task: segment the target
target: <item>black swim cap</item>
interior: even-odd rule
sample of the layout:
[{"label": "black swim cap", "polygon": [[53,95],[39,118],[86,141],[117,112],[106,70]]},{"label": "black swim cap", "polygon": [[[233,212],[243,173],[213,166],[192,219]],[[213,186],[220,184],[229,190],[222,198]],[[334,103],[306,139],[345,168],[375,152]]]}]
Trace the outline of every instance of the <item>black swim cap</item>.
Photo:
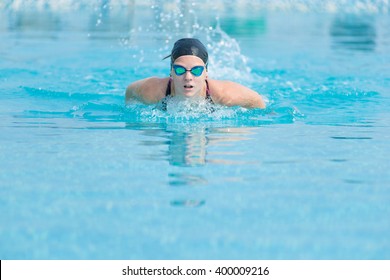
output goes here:
[{"label": "black swim cap", "polygon": [[208,59],[208,53],[205,46],[197,39],[191,38],[184,38],[175,42],[175,43],[171,52],[172,53],[163,59],[165,59],[169,57],[171,57],[171,66],[173,63],[178,57],[186,55],[193,55],[198,57],[202,59],[205,64],[207,65]]}]

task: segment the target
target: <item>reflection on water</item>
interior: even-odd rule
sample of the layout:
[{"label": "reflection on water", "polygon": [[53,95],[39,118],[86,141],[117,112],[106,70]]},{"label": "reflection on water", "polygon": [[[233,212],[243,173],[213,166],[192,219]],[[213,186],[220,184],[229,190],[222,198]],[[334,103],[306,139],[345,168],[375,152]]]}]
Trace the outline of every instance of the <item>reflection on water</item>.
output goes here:
[{"label": "reflection on water", "polygon": [[[142,130],[142,134],[147,135],[148,139],[139,141],[139,144],[145,146],[160,146],[159,153],[150,155],[149,153],[143,157],[152,160],[159,160],[163,159],[168,161],[170,165],[174,166],[189,167],[203,166],[209,163],[230,165],[237,164],[245,164],[249,163],[241,160],[246,157],[240,152],[235,151],[234,147],[235,143],[242,141],[250,140],[250,135],[254,128],[248,127],[208,127],[204,124],[200,123],[192,125],[159,123],[127,123],[126,128],[137,130]],[[210,148],[215,151],[210,153]],[[178,184],[176,179],[174,184]],[[181,177],[182,179],[189,177]]]},{"label": "reflection on water", "polygon": [[173,206],[180,207],[199,207],[204,205],[205,203],[205,201],[203,200],[175,200],[171,202],[172,207]]},{"label": "reflection on water", "polygon": [[[189,190],[193,188],[198,188],[208,186],[209,182],[204,176],[196,173],[190,170],[189,171],[181,169],[181,170],[169,173],[169,185],[174,188],[187,189]],[[194,194],[189,195],[186,191],[184,195],[187,197],[175,198],[170,202],[171,206],[180,207],[197,207],[202,206],[207,202],[201,198],[193,198]],[[191,196],[188,199],[187,196]]]},{"label": "reflection on water", "polygon": [[208,182],[206,178],[204,176],[196,175],[186,172],[183,172],[179,173],[171,173],[169,174],[170,180],[170,185],[179,187],[184,186],[197,186],[206,185]]},{"label": "reflection on water", "polygon": [[351,16],[341,16],[335,17],[332,24],[330,28],[330,34],[333,41],[333,47],[338,50],[339,48],[356,51],[374,51],[376,44],[376,33],[375,24],[371,18],[367,16],[363,17],[355,16],[349,15]]},{"label": "reflection on water", "polygon": [[[174,196],[180,196],[170,200],[170,205],[174,207],[200,207],[206,204],[206,200],[202,198],[203,192],[196,194],[196,189],[209,186],[210,183],[206,176],[202,175],[202,167],[208,164],[221,164],[226,165],[249,164],[251,163],[244,161],[248,156],[243,152],[237,151],[236,147],[243,146],[238,142],[251,140],[250,135],[255,128],[251,127],[210,127],[203,123],[185,124],[147,123],[127,123],[126,128],[141,131],[141,135],[146,136],[146,139],[139,140],[139,145],[148,147],[139,151],[145,151],[141,157],[148,160],[159,161],[168,161],[170,165],[174,167],[168,174],[168,183],[174,190]],[[226,180],[239,181],[243,179],[234,177]],[[153,152],[149,151],[153,148]]]},{"label": "reflection on water", "polygon": [[189,166],[204,165],[206,162],[206,149],[208,141],[206,137],[206,133],[204,129],[202,129],[195,131],[191,132],[179,131],[172,131],[170,138],[170,142],[167,154],[167,156],[171,165],[185,166]]}]

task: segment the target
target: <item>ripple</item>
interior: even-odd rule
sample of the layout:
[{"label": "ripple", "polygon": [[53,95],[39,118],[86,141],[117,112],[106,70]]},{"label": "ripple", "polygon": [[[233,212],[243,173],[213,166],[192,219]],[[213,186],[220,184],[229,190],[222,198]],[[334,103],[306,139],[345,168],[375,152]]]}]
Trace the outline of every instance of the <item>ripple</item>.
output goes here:
[{"label": "ripple", "polygon": [[333,136],[330,138],[338,140],[370,140],[374,138],[370,137],[356,137],[340,136]]},{"label": "ripple", "polygon": [[175,207],[185,207],[192,208],[204,206],[206,202],[204,201],[206,200],[172,200],[170,204]]}]

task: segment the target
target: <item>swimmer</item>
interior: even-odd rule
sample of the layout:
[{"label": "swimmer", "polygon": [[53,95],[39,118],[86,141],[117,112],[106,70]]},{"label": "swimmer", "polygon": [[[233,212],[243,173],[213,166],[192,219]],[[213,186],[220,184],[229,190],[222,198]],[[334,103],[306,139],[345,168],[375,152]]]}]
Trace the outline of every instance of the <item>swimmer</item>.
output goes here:
[{"label": "swimmer", "polygon": [[139,101],[145,104],[151,104],[162,103],[162,108],[166,110],[166,103],[167,98],[176,98],[179,100],[205,100],[212,104],[217,104],[227,106],[238,106],[246,108],[265,108],[266,106],[262,96],[256,92],[244,86],[234,82],[209,79],[207,67],[208,61],[208,53],[205,47],[199,40],[192,38],[184,38],[179,40],[175,43],[170,55],[164,58],[171,57],[171,64],[170,77],[163,78],[151,77],[142,80],[136,81],[128,86],[126,90],[126,102],[129,103],[133,100]]}]

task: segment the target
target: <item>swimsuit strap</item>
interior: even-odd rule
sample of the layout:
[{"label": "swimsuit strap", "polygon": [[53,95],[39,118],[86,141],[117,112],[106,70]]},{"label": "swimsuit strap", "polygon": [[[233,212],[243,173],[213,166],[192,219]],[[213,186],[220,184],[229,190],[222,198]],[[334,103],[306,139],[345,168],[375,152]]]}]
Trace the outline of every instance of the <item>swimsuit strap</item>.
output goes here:
[{"label": "swimsuit strap", "polygon": [[210,94],[209,85],[207,80],[205,80],[206,82],[206,100],[212,104],[214,104],[213,100],[211,98]]},{"label": "swimsuit strap", "polygon": [[166,90],[165,96],[170,96],[171,94],[171,84],[172,78],[170,78],[168,82],[168,84]]}]

